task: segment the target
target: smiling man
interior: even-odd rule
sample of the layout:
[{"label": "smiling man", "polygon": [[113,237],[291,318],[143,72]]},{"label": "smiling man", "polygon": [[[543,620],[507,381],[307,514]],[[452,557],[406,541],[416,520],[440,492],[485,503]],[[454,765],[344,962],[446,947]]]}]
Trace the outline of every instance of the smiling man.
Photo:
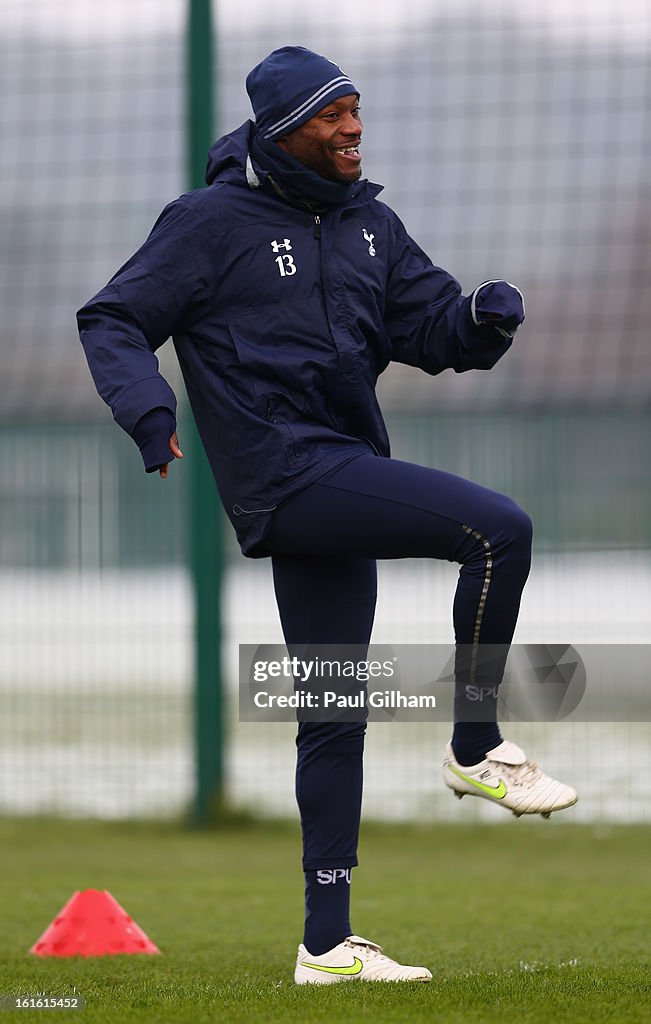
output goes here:
[{"label": "smiling man", "polygon": [[[164,210],[143,246],[78,314],[81,338],[98,391],[140,448],[146,470],[167,477],[170,461],[182,457],[176,433],[176,397],[159,372],[155,351],[172,335],[195,418],[223,503],[246,556],[272,558],[274,589],[289,655],[300,657],[324,645],[353,646],[363,658],[371,636],[376,601],[376,559],[413,557],[444,559],[461,565],[453,612],[457,648],[454,732],[444,757],[444,782],[455,792],[489,800],[517,814],[549,814],[576,802],[575,790],[545,775],[513,742],[503,740],[496,719],[497,694],[530,563],[531,521],[511,499],[451,474],[393,459],[375,391],[377,378],[393,360],[433,374],[491,368],[506,353],[525,314],[520,290],[503,280],[488,280],[465,297],[458,282],[424,254],[393,211],[377,199],[381,187],[361,178],[359,91],[337,64],[300,46],[271,52],[246,78],[255,117],[213,145],[205,178],[209,187],[182,196]],[[357,864],[365,719],[300,721],[297,739],[296,795],[301,815],[306,924],[293,975],[297,984],[354,981],[429,981],[429,969],[397,964],[374,943],[352,933],[349,910],[351,871]],[[501,656],[481,659],[482,644]]]},{"label": "smiling man", "polygon": [[304,125],[278,141],[278,146],[300,163],[327,179],[348,183],[358,180],[361,176],[361,156],[359,150],[362,132],[358,96],[354,95],[334,100]]}]

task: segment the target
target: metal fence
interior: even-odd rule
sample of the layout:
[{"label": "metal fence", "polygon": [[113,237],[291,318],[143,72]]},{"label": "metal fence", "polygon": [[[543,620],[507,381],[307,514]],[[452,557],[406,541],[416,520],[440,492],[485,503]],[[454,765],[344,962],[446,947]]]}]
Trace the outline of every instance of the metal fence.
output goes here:
[{"label": "metal fence", "polygon": [[[387,186],[383,195],[435,262],[455,273],[466,290],[490,276],[515,280],[527,295],[527,322],[508,357],[492,372],[432,377],[391,366],[380,387],[396,455],[456,472],[514,496],[535,519],[536,555],[516,638],[552,642],[647,642],[651,609],[650,316],[648,58],[651,23],[646,5],[630,0],[619,5],[455,2],[328,4],[328,18],[294,1],[277,8],[222,0],[216,7],[219,128],[226,131],[250,116],[243,83],[248,69],[277,44],[302,43],[336,58],[362,90],[365,172]],[[191,802],[193,786],[191,707],[193,601],[188,574],[188,486],[180,466],[163,490],[140,470],[138,455],[95,396],[74,329],[74,311],[136,249],[165,203],[184,190],[183,0],[110,0],[99,13],[91,0],[5,0],[0,11],[0,183],[0,380],[0,811],[114,815],[175,815]],[[517,737],[582,787],[582,818],[648,820],[649,810],[634,782],[648,770],[648,724],[522,726]],[[422,725],[391,734],[381,725],[369,737],[366,810],[378,816],[428,818],[455,814],[438,783],[438,757],[446,729]],[[396,642],[449,641],[454,568],[403,563],[383,565],[375,639]],[[227,791],[233,801],[269,814],[292,809],[292,727],[238,724],[232,700],[228,716]],[[237,643],[280,639],[267,563],[245,563],[228,534],[224,619],[226,685],[234,693]],[[620,775],[605,771],[603,751],[617,751]],[[163,370],[179,386],[173,353],[163,352]]]}]

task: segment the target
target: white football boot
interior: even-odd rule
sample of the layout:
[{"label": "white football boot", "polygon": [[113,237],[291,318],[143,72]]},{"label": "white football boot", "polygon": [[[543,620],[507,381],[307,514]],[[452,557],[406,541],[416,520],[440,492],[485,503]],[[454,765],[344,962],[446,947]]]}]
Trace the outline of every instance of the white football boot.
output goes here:
[{"label": "white football boot", "polygon": [[521,748],[511,741],[505,740],[487,753],[485,759],[473,766],[461,766],[455,759],[451,744],[447,746],[443,763],[443,777],[446,784],[460,800],[465,794],[485,798],[510,810],[517,817],[526,814],[539,814],[548,819],[552,812],[569,807],[576,803],[578,798],[575,790],[547,775],[533,762],[528,760]]},{"label": "white football boot", "polygon": [[383,954],[380,946],[357,935],[351,935],[326,953],[318,956],[312,956],[303,944],[299,945],[294,979],[297,984],[328,984],[353,981],[372,982],[428,982],[433,978],[431,973],[427,968],[402,965]]}]

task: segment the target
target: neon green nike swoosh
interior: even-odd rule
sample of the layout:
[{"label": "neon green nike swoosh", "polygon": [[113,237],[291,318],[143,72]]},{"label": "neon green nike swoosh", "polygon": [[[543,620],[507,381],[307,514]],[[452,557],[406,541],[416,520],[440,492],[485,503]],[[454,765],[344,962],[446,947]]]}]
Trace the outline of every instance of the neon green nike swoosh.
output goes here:
[{"label": "neon green nike swoosh", "polygon": [[301,966],[317,970],[331,974],[347,976],[356,975],[360,973],[363,967],[362,959],[355,957],[354,962],[351,966],[339,967],[331,967],[314,964],[307,961],[302,961]]},{"label": "neon green nike swoosh", "polygon": [[503,798],[508,791],[502,779],[497,787],[487,785],[476,780],[466,775],[451,765],[448,766],[450,770],[461,779],[469,783],[474,786],[487,796],[498,800]]}]

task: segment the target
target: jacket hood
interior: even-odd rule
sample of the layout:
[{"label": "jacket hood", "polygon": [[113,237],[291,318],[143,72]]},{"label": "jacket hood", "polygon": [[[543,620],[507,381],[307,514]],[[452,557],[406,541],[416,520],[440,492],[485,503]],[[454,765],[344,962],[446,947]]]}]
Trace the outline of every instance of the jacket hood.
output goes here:
[{"label": "jacket hood", "polygon": [[233,182],[242,185],[246,185],[246,165],[251,135],[256,126],[248,119],[244,124],[216,141],[209,150],[207,166],[204,179],[209,186],[217,180]]},{"label": "jacket hood", "polygon": [[[258,187],[249,183],[249,172],[253,175],[254,181],[266,178],[269,172],[251,164],[250,153],[252,142],[256,132],[256,126],[253,121],[248,120],[239,127],[216,141],[209,150],[205,179],[208,186],[218,181],[231,183],[245,188]],[[361,188],[353,201],[355,205],[377,196],[383,190],[381,185],[365,180],[360,182]]]}]

